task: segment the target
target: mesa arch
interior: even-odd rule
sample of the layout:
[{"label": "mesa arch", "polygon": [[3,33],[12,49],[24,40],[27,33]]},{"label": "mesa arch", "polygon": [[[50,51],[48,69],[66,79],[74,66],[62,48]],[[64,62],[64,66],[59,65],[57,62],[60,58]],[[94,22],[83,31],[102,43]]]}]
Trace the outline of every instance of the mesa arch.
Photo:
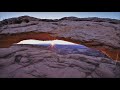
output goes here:
[{"label": "mesa arch", "polygon": [[[14,77],[13,74],[18,75],[20,78],[19,74],[25,76],[27,75],[24,73],[22,73],[25,69],[24,67],[21,71],[21,67],[19,70],[16,66],[17,65],[21,64],[23,68],[25,64],[26,65],[30,65],[32,61],[32,65],[39,64],[40,67],[37,68],[37,70],[41,71],[41,67],[46,72],[50,70],[45,69],[47,65],[47,63],[51,63],[51,66],[55,64],[51,62],[51,56],[49,60],[45,59],[46,55],[45,53],[49,54],[50,56],[53,55],[54,60],[58,62],[55,65],[57,64],[61,64],[56,57],[57,56],[59,55],[53,51],[49,49],[45,50],[45,48],[37,46],[35,48],[32,44],[32,46],[22,45],[14,46],[13,44],[26,39],[26,40],[30,39],[43,40],[49,40],[60,39],[80,44],[93,48],[101,50],[104,53],[110,57],[115,60],[120,60],[119,58],[120,54],[119,55],[120,47],[120,20],[117,22],[113,20],[109,19],[100,19],[96,18],[89,19],[69,18],[65,18],[58,20],[42,20],[36,19],[38,20],[32,18],[28,20],[30,22],[25,23],[24,20],[23,21],[23,23],[21,23],[22,19],[28,19],[27,17],[22,17],[19,19],[20,18],[4,20],[2,23],[0,21],[0,49],[1,65],[1,69],[3,72],[3,74],[1,70],[0,74],[0,77],[4,77],[8,75],[8,76]],[[74,61],[71,63],[75,65],[73,66],[77,66],[79,65],[80,69],[86,70],[90,72],[90,75],[88,72],[84,71],[86,76],[91,75],[91,77],[96,77],[96,72],[98,72],[97,78],[98,77],[114,77],[114,73],[116,77],[120,77],[119,64],[120,66],[119,62],[115,62],[110,59],[101,57],[100,58],[95,56],[90,56],[90,57],[85,54],[84,56],[81,54],[73,54],[75,55],[70,55],[68,56],[73,56],[73,59],[69,58],[64,55],[60,55],[59,57],[62,61],[63,60],[66,58],[62,58],[60,56],[66,57],[67,61],[67,62],[72,61]],[[66,71],[64,72],[68,71],[67,74],[69,77],[71,71],[73,71],[77,72],[73,68],[70,68],[63,70]],[[45,67],[43,68],[44,60],[47,61]],[[56,76],[56,71],[56,69],[54,74],[54,71],[49,72]],[[10,71],[14,71],[13,69],[17,69],[17,71],[18,72],[13,73]],[[72,67],[73,67],[70,62],[67,67],[71,66]],[[80,62],[80,64],[73,62],[78,62],[76,61]],[[31,70],[29,71],[31,71],[32,67],[27,71]],[[92,64],[88,63],[92,61]],[[91,68],[91,67],[96,67],[92,69]],[[49,67],[51,69],[53,70],[53,68]],[[39,74],[44,74],[44,72],[42,73]],[[42,52],[42,50],[44,51],[46,52]],[[100,61],[100,63],[98,62],[96,61]],[[56,66],[60,66],[62,65],[58,65]],[[59,67],[58,69],[57,71],[59,71]],[[8,73],[10,72],[10,76]],[[45,74],[47,75],[49,76],[49,74]],[[13,62],[15,61],[15,64]],[[18,58],[21,57],[23,58]],[[85,65],[83,64],[86,63]],[[8,69],[3,69],[6,68]],[[14,68],[14,64],[15,68]]]},{"label": "mesa arch", "polygon": [[62,40],[78,44],[82,44],[89,47],[96,48],[103,47],[104,49],[104,47],[112,49],[115,49],[113,48],[112,47],[108,45],[108,46],[103,43],[98,42],[93,40],[91,41],[79,40],[73,39],[70,37],[66,37],[56,36],[56,35],[52,33],[42,32],[34,32],[32,31],[30,32],[17,33],[13,34],[2,34],[0,38],[1,39],[0,42],[1,44],[0,45],[1,49],[3,47],[8,47],[12,45],[13,43],[17,43],[23,40],[33,39],[37,40],[41,40],[45,41],[50,40]]},{"label": "mesa arch", "polygon": [[[11,46],[13,43],[17,43],[21,41],[22,40],[32,39],[43,40],[55,40],[55,39],[68,41],[71,42],[84,45],[89,47],[101,50],[102,52],[108,54],[108,56],[112,56],[112,57],[115,61],[116,59],[120,60],[120,20],[109,19],[105,18],[86,18],[68,17],[64,17],[60,19],[56,20],[46,19],[40,19],[28,16],[23,16],[19,17],[8,19],[1,21],[0,22],[0,47],[2,48]],[[23,22],[27,20],[28,22]]]},{"label": "mesa arch", "polygon": [[61,40],[68,41],[73,43],[85,45],[85,46],[99,50],[111,58],[115,60],[120,61],[120,50],[115,49],[100,43],[92,41],[83,41],[75,40],[70,38],[62,37],[57,36],[51,33],[39,32],[23,32],[25,33],[12,34],[4,35],[0,37],[1,39],[0,41],[1,45],[0,43],[0,48],[4,48],[9,47],[15,43],[17,43],[23,40],[33,39],[37,40],[41,40],[45,41],[50,40],[57,40],[55,39]]}]

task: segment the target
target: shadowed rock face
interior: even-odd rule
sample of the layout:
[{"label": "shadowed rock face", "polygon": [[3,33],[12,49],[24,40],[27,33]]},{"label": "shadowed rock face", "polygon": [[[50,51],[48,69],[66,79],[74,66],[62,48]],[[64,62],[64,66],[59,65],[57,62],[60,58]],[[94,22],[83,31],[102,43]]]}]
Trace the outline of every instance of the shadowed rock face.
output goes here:
[{"label": "shadowed rock face", "polygon": [[[108,77],[120,77],[120,71],[119,62],[116,63],[110,59],[109,58],[120,61],[120,21],[118,20],[113,19],[93,18],[85,18],[67,17],[56,20],[39,19],[27,16],[22,16],[22,17],[7,19],[0,22],[0,77],[103,77],[101,78]],[[12,44],[17,43],[22,40],[26,40],[27,39],[47,40],[51,40],[58,39],[73,42],[78,44],[82,44],[84,45],[101,51],[108,56],[110,58],[92,56],[90,56],[86,54],[72,54],[62,55],[58,53],[48,50],[44,47],[30,46],[18,45],[14,45]],[[63,62],[65,63],[60,63]]]}]

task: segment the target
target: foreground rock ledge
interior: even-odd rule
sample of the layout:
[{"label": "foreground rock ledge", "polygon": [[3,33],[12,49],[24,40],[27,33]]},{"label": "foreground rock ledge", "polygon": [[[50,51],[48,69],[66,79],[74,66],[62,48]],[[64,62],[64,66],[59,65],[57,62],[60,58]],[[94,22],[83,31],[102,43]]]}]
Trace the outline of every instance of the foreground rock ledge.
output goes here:
[{"label": "foreground rock ledge", "polygon": [[83,54],[72,54],[62,55],[55,52],[47,49],[42,46],[40,47],[29,45],[14,45],[9,48],[1,48],[0,51],[0,78],[120,78],[120,63],[118,62],[112,61],[112,60],[107,58],[101,57],[88,56]]}]

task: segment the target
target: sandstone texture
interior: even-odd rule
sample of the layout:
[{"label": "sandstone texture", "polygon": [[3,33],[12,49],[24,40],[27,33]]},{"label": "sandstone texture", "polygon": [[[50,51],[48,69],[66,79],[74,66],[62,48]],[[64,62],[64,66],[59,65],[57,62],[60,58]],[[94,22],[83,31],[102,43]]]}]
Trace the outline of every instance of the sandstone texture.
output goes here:
[{"label": "sandstone texture", "polygon": [[112,60],[105,57],[99,57],[83,54],[78,54],[74,53],[64,54],[58,53],[43,46],[22,45],[21,45],[14,45],[8,48],[1,48],[0,51],[0,78],[119,78],[120,76],[120,63]]},{"label": "sandstone texture", "polygon": [[[89,18],[66,17],[59,19],[51,20],[53,19],[40,19],[32,17],[26,16],[23,16],[19,17],[13,18],[2,20],[4,21],[0,21],[0,78],[120,78],[120,20],[111,19],[105,18],[96,18],[98,17]],[[61,51],[62,49],[58,52],[52,49],[52,50],[43,46],[25,45],[18,45],[14,44],[17,43],[22,40],[26,39],[48,40],[61,39],[59,40],[64,40],[87,46],[91,48],[95,49],[95,52],[93,53],[94,50],[92,50],[86,53],[78,53],[79,49],[71,50],[63,49],[65,51]],[[98,50],[99,51],[97,54],[96,50]]]},{"label": "sandstone texture", "polygon": [[[70,42],[81,43],[87,45],[96,47],[97,46],[105,46],[111,48],[120,49],[120,20],[100,18],[84,18],[70,17],[66,17],[56,20],[39,19],[27,16],[22,16],[22,17],[7,19],[0,22],[0,35],[13,34],[23,33],[27,32],[31,32],[48,33],[53,37],[57,39],[62,39],[72,41]],[[48,39],[47,36],[46,39]]]}]

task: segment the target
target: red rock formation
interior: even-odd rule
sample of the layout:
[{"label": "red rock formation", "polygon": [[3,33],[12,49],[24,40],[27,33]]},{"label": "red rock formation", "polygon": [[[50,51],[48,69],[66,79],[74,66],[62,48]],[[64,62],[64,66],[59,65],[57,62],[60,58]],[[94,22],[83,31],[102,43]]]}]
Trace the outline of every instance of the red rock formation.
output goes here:
[{"label": "red rock formation", "polygon": [[[0,77],[85,77],[83,78],[99,77],[103,78],[108,77],[114,78],[115,77],[120,77],[120,62],[115,62],[120,60],[120,20],[109,19],[97,18],[82,18],[84,19],[73,17],[67,17],[57,20],[37,19],[32,17],[24,16],[23,17],[15,18],[4,20],[0,22]],[[32,46],[17,45],[13,45],[13,44],[26,39],[48,40],[51,40],[58,39],[73,42],[78,44],[82,44],[91,48],[93,48],[101,51],[111,58],[116,61],[113,61],[112,60],[108,58],[98,57],[89,56],[80,54],[76,54],[60,55],[49,50],[47,50],[43,47],[40,48]]]}]

